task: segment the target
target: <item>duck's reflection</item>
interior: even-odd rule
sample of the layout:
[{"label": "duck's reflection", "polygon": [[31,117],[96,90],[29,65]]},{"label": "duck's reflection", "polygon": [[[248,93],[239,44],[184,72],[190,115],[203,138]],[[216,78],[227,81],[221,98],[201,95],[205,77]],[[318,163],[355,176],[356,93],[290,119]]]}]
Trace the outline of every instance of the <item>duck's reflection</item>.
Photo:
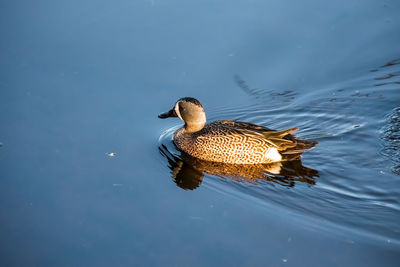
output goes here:
[{"label": "duck's reflection", "polygon": [[307,167],[303,166],[300,160],[273,163],[271,164],[241,165],[229,164],[206,161],[195,158],[183,153],[178,157],[169,152],[166,146],[162,145],[159,148],[160,153],[168,160],[168,166],[171,170],[172,177],[178,186],[186,190],[192,190],[197,188],[202,182],[205,173],[223,178],[228,178],[238,182],[246,182],[254,184],[263,181],[268,181],[289,187],[294,186],[296,182],[301,182],[313,185],[317,182],[313,179],[318,176],[318,171]]}]

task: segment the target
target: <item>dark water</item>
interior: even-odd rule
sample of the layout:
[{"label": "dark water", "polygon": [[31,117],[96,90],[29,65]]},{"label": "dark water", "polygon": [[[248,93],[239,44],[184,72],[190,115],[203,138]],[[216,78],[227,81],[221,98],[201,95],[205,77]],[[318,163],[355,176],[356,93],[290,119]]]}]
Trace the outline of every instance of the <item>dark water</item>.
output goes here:
[{"label": "dark water", "polygon": [[[197,1],[142,1],[102,1],[34,1],[4,2],[0,4],[0,243],[1,266],[204,266],[208,265],[261,266],[398,266],[400,262],[400,18],[400,4],[396,1],[337,1],[330,3],[314,1]],[[171,143],[172,132],[182,123],[175,119],[159,120],[157,114],[170,108],[179,97],[194,96],[203,102],[209,120],[232,119],[247,121],[278,129],[299,127],[298,137],[320,141],[315,149],[304,154],[301,161],[271,167],[263,179],[257,179],[258,169],[235,175],[239,171],[184,160]]]}]

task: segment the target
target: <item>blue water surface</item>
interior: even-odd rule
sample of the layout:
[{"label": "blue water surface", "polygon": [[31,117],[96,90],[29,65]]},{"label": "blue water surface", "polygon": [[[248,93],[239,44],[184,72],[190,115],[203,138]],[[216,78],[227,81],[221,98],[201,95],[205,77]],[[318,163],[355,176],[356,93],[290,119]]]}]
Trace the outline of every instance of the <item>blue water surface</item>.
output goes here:
[{"label": "blue water surface", "polygon": [[[400,266],[400,3],[396,1],[263,1],[259,0],[239,1],[124,0],[115,2],[103,1],[3,1],[0,6],[0,262],[4,266]],[[298,136],[304,139],[319,140],[319,146],[302,156],[302,164],[314,173],[312,179],[242,181],[204,171],[191,190],[182,187],[171,169],[172,164],[159,149],[164,146],[172,156],[180,157],[172,143],[172,133],[181,123],[177,119],[159,120],[156,114],[169,110],[179,97],[196,96],[204,106],[209,120],[228,119],[248,121],[276,129],[299,127]]]}]

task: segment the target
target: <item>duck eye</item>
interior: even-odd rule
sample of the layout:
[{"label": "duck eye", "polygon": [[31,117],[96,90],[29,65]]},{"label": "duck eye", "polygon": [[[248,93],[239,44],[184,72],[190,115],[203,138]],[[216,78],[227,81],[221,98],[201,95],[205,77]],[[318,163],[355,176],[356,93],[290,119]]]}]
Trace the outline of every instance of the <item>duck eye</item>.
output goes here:
[{"label": "duck eye", "polygon": [[184,107],[181,105],[179,105],[179,111],[181,115],[184,110]]}]

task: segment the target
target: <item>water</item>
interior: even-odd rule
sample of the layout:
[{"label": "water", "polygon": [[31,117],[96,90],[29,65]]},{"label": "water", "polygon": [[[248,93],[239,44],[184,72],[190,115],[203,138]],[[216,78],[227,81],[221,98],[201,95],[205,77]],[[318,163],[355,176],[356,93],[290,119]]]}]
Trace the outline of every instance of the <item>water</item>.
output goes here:
[{"label": "water", "polygon": [[[337,1],[333,3],[283,1],[211,1],[192,3],[181,1],[122,1],[115,3],[86,1],[59,3],[51,1],[0,3],[0,174],[1,266],[107,266],[112,265],[203,266],[207,265],[292,266],[398,266],[400,259],[399,139],[400,77],[400,5],[395,1]],[[234,170],[220,170],[218,166],[202,166],[202,172],[182,160],[171,142],[172,133],[181,124],[177,119],[159,120],[156,115],[171,108],[177,99],[184,96],[194,96],[205,106],[208,120],[233,119],[246,121],[278,129],[299,127],[298,137],[320,141],[316,148],[304,154],[301,161],[272,167],[264,179],[234,175]],[[247,173],[260,173],[253,169]]]}]

